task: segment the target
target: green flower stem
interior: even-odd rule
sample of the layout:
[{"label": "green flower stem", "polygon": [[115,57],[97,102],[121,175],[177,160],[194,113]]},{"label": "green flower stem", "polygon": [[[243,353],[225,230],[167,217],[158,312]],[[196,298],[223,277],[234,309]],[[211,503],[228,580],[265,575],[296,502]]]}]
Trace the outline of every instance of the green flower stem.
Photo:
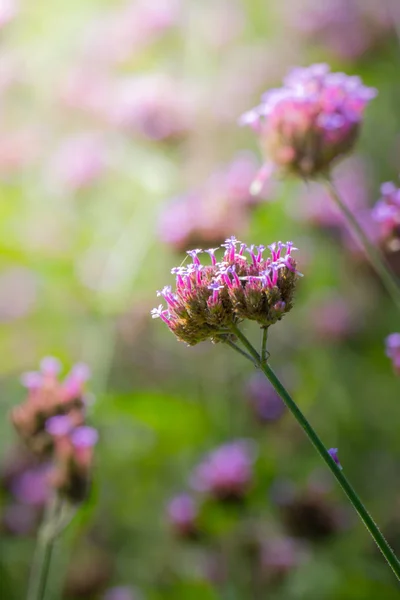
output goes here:
[{"label": "green flower stem", "polygon": [[332,199],[335,203],[346,219],[348,224],[352,229],[356,235],[359,241],[362,245],[372,265],[376,272],[380,277],[387,291],[400,310],[400,285],[395,276],[388,267],[385,259],[380,249],[372,244],[352,212],[342,200],[334,184],[329,176],[325,180],[327,189]]},{"label": "green flower stem", "polygon": [[260,369],[261,369],[293,415],[333,474],[371,535],[399,581],[400,581],[400,563],[383,535],[342,471],[331,456],[315,431],[266,361],[262,361],[259,354],[246,337],[235,324],[232,328],[233,333],[237,336],[252,356]]},{"label": "green flower stem", "polygon": [[240,348],[235,343],[228,339],[227,339],[223,341],[234,350],[251,362],[252,362],[253,365],[257,366],[252,356],[251,356]]},{"label": "green flower stem", "polygon": [[264,363],[267,359],[267,345],[268,331],[268,327],[261,328],[263,332],[262,339],[261,359]]},{"label": "green flower stem", "polygon": [[49,577],[50,567],[55,541],[54,526],[58,519],[60,508],[60,501],[57,497],[50,500],[49,504],[46,509],[44,518],[37,536],[37,541],[32,564],[27,596],[27,600],[44,600],[46,594],[47,584]]}]

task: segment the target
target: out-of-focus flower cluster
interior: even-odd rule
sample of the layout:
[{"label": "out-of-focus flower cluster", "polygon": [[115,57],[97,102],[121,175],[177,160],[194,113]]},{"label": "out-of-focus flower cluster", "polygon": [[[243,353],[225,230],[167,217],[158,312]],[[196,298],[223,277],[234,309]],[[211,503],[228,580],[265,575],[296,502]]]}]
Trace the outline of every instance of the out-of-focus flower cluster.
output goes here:
[{"label": "out-of-focus flower cluster", "polygon": [[256,180],[253,190],[257,190],[270,172],[275,169],[307,178],[313,177],[325,172],[334,160],[350,151],[353,147],[359,132],[365,108],[369,102],[378,93],[375,89],[364,86],[360,78],[342,73],[331,73],[328,64],[316,64],[310,67],[293,69],[284,80],[284,87],[270,90],[263,95],[261,104],[241,117],[241,124],[250,126],[259,136],[261,148],[267,165]]},{"label": "out-of-focus flower cluster", "polygon": [[63,382],[58,377],[61,367],[59,360],[49,357],[42,360],[40,372],[28,372],[23,375],[22,382],[28,391],[27,399],[21,404],[13,409],[11,415],[12,421],[20,437],[28,449],[40,460],[50,463],[49,482],[59,495],[74,503],[78,503],[86,497],[90,481],[93,458],[93,449],[97,441],[98,435],[95,429],[85,424],[87,403],[84,387],[90,374],[87,366],[83,364],[76,364]]},{"label": "out-of-focus flower cluster", "polygon": [[250,154],[243,153],[235,158],[230,164],[213,174],[204,184],[201,188],[173,200],[166,205],[161,215],[159,223],[159,234],[162,241],[170,245],[177,250],[185,250],[189,247],[209,244],[214,245],[222,243],[225,238],[233,232],[244,232],[248,226],[252,208],[258,204],[260,198],[250,195],[250,186],[257,173],[258,167],[254,157]]},{"label": "out-of-focus flower cluster", "polygon": [[400,333],[393,333],[386,337],[386,355],[391,359],[393,367],[395,373],[400,374]]},{"label": "out-of-focus flower cluster", "polygon": [[284,10],[290,12],[288,20],[306,41],[312,42],[324,47],[334,56],[342,60],[355,60],[362,59],[370,49],[389,36],[399,15],[399,7],[396,0],[388,0],[384,3],[374,0],[326,0],[322,3],[317,0],[307,0],[300,5],[296,2],[285,3]]},{"label": "out-of-focus flower cluster", "polygon": [[400,190],[393,182],[386,182],[381,187],[381,197],[376,204],[372,212],[372,217],[379,227],[382,240],[386,243],[389,249],[397,251],[400,247]]},{"label": "out-of-focus flower cluster", "polygon": [[[268,327],[282,318],[292,307],[293,295],[298,273],[292,253],[294,249],[291,242],[284,244],[280,242],[269,245],[270,257],[264,259],[265,246],[248,246],[231,237],[222,245],[225,250],[222,261],[218,262],[215,256],[216,248],[205,251],[210,255],[211,265],[202,265],[198,256],[202,251],[198,249],[187,252],[192,258],[192,264],[175,268],[171,272],[176,275],[176,287],[174,292],[169,285],[157,293],[166,301],[168,309],[160,305],[152,311],[153,318],[159,317],[164,321],[179,340],[191,345],[210,339],[214,342],[222,341],[232,334],[232,326],[244,319],[254,320],[262,327]],[[250,255],[250,262],[246,259],[245,252]]]}]

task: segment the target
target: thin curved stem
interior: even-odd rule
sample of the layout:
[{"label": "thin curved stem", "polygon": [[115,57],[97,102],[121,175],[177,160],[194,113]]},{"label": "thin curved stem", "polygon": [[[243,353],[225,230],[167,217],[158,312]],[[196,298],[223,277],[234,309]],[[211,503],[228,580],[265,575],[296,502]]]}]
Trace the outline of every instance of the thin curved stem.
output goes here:
[{"label": "thin curved stem", "polygon": [[380,277],[387,291],[400,310],[400,285],[395,276],[390,270],[382,253],[379,248],[373,245],[355,217],[351,211],[343,201],[334,184],[329,175],[325,180],[326,185],[331,198],[342,213],[364,249],[372,265],[376,272]]},{"label": "thin curved stem", "polygon": [[253,365],[257,366],[256,361],[255,363],[254,358],[244,351],[233,342],[231,340],[227,339],[223,341],[225,343],[234,350],[251,362]]},{"label": "thin curved stem", "polygon": [[266,361],[262,361],[260,356],[257,351],[235,324],[232,328],[232,332],[238,337],[257,363],[257,366],[261,369],[284,402],[301,427],[344,491],[348,498],[369,532],[399,581],[400,581],[400,563],[383,535],[339,466],[334,460],[326,449],[320,438],[290,395]]},{"label": "thin curved stem", "polygon": [[265,327],[261,330],[263,331],[262,341],[261,354],[261,359],[264,363],[267,359],[267,345],[268,333],[268,329],[269,328]]},{"label": "thin curved stem", "polygon": [[55,540],[55,535],[53,535],[53,526],[58,517],[60,506],[59,498],[53,498],[50,502],[46,510],[43,522],[38,533],[29,582],[27,600],[44,600],[46,592]]}]

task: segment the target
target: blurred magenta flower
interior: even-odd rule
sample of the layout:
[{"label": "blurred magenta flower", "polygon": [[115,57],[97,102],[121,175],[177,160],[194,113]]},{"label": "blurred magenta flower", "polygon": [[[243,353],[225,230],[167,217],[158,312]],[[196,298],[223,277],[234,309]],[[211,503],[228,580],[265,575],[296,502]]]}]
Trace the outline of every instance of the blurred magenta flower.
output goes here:
[{"label": "blurred magenta flower", "polygon": [[85,424],[86,413],[85,384],[90,375],[88,367],[82,363],[75,365],[63,381],[58,380],[62,364],[55,357],[46,357],[41,361],[40,372],[26,372],[22,377],[22,382],[28,391],[27,399],[11,411],[11,418],[18,433],[28,448],[41,460],[51,460],[51,468],[48,477],[49,484],[70,501],[76,503],[82,501],[86,496],[90,482],[91,470],[93,459],[93,450],[98,438],[97,430]]},{"label": "blurred magenta flower", "polygon": [[[191,346],[208,339],[214,342],[227,340],[233,325],[243,319],[255,320],[261,327],[266,327],[277,322],[291,309],[295,285],[299,274],[292,253],[295,249],[292,242],[272,244],[268,247],[270,254],[267,258],[262,257],[266,246],[247,246],[232,236],[222,245],[225,251],[221,262],[216,261],[215,248],[204,251],[211,256],[211,265],[202,265],[198,255],[203,252],[200,248],[187,252],[192,259],[192,264],[175,268],[171,272],[176,275],[176,284],[174,292],[171,286],[165,286],[158,294],[166,301],[167,309],[161,304],[151,311],[153,318],[161,318],[178,339]],[[250,262],[246,259],[245,252],[250,256]]]},{"label": "blurred magenta flower", "polygon": [[124,4],[114,7],[110,10],[105,11],[90,23],[83,40],[84,52],[84,59],[89,60],[97,64],[102,63],[106,65],[118,65],[136,57],[136,55],[146,49],[171,29],[179,25],[182,8],[181,0],[154,0],[150,3],[145,0],[129,0]]},{"label": "blurred magenta flower", "polygon": [[391,359],[394,370],[397,374],[400,374],[400,333],[393,333],[386,337],[385,341],[386,349],[386,355]]},{"label": "blurred magenta flower", "polygon": [[14,477],[11,483],[11,491],[16,499],[22,504],[36,506],[40,507],[45,505],[50,495],[51,488],[49,482],[49,476],[51,467],[49,463],[45,463],[31,467]]},{"label": "blurred magenta flower", "polygon": [[207,455],[206,457],[194,470],[191,477],[191,486],[197,491],[208,494],[217,499],[222,500],[241,500],[247,493],[252,484],[253,472],[253,465],[255,461],[257,453],[256,447],[254,442],[250,440],[237,440],[232,442],[222,445]]},{"label": "blurred magenta flower", "polygon": [[198,509],[195,500],[188,494],[181,494],[174,497],[168,504],[167,511],[169,522],[174,531],[180,536],[185,537],[190,537],[196,534],[197,528]]},{"label": "blurred magenta flower", "polygon": [[263,541],[261,547],[261,567],[263,575],[269,580],[275,581],[279,581],[294,569],[305,562],[309,557],[309,553],[306,546],[300,541],[288,536],[279,536],[275,535]]},{"label": "blurred magenta flower", "polygon": [[256,191],[273,170],[291,173],[307,179],[327,171],[334,160],[350,151],[353,147],[359,132],[366,106],[377,93],[375,89],[364,86],[360,78],[342,73],[331,73],[328,64],[316,64],[309,67],[293,69],[284,80],[284,87],[270,90],[263,95],[261,105],[241,116],[240,123],[251,127],[259,137],[266,164],[252,188]]},{"label": "blurred magenta flower", "polygon": [[339,341],[345,339],[353,333],[357,326],[356,318],[355,312],[346,300],[339,294],[333,292],[313,303],[310,313],[310,319],[316,336],[322,340]]},{"label": "blurred magenta flower", "polygon": [[388,247],[395,250],[399,250],[400,224],[400,190],[393,182],[386,182],[381,187],[381,197],[377,202],[372,211],[372,217],[379,226],[382,239],[387,243]]},{"label": "blurred magenta flower", "polygon": [[[348,519],[341,506],[334,503],[329,496],[330,490],[326,485],[321,485],[317,482],[302,489],[298,489],[286,481],[277,481],[273,487],[272,499],[280,510],[283,523],[291,536],[308,539],[314,541],[324,541],[348,526]],[[332,457],[332,452],[336,455],[336,448],[329,451]]]},{"label": "blurred magenta flower", "polygon": [[[361,58],[377,43],[390,33],[393,28],[393,19],[390,12],[399,10],[395,0],[388,0],[381,2],[374,0],[326,0],[322,3],[317,0],[307,0],[300,5],[295,3],[289,3],[290,20],[299,33],[305,37],[309,42],[320,44],[340,60],[356,60]],[[398,17],[400,13],[394,13],[393,18]]]},{"label": "blurred magenta flower", "polygon": [[143,596],[136,590],[134,591],[131,587],[125,586],[115,586],[117,587],[110,588],[106,591],[101,600],[140,600]]},{"label": "blurred magenta flower", "polygon": [[54,154],[49,167],[50,171],[50,178],[54,181],[54,185],[61,188],[63,191],[72,193],[88,187],[98,180],[105,170],[107,162],[107,154],[105,142],[98,133],[81,133],[78,135],[64,140]]},{"label": "blurred magenta flower", "polygon": [[113,98],[108,110],[108,118],[112,125],[121,128],[124,132],[139,135],[153,141],[170,140],[176,140],[185,136],[192,127],[192,112],[194,108],[193,98],[190,97],[187,87],[181,82],[160,74],[148,74],[146,75],[122,78],[116,82],[113,92]]},{"label": "blurred magenta flower", "polygon": [[[327,190],[316,182],[312,181],[308,183],[300,202],[297,197],[290,205],[290,214],[301,220],[326,228],[347,228],[346,221],[342,213],[332,201]],[[343,201],[353,212],[357,213],[368,208],[368,189],[365,163],[358,157],[353,156],[344,160],[333,169],[332,176],[335,185]]]},{"label": "blurred magenta flower", "polygon": [[285,404],[269,382],[261,373],[254,373],[248,381],[245,387],[245,394],[256,418],[263,423],[268,423],[278,421],[284,414],[286,409]]},{"label": "blurred magenta flower", "polygon": [[239,234],[244,232],[248,226],[251,208],[259,202],[259,198],[250,195],[250,186],[258,170],[257,162],[251,153],[241,153],[232,162],[215,172],[205,183],[201,188],[171,201],[165,207],[160,216],[158,228],[161,240],[178,250],[182,250],[192,246],[211,244],[219,244],[232,232]]}]

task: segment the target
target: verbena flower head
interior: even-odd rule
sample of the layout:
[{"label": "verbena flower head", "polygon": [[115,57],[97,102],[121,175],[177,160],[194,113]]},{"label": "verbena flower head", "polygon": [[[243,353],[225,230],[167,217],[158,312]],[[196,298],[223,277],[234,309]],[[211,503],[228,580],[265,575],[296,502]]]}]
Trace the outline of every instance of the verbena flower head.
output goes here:
[{"label": "verbena flower head", "polygon": [[208,264],[202,264],[199,257],[204,251],[197,249],[187,252],[192,259],[192,264],[176,267],[171,271],[176,277],[175,288],[167,286],[157,293],[166,301],[166,307],[161,304],[152,311],[153,318],[161,318],[180,341],[184,341],[191,346],[208,339],[217,342],[225,339],[232,325],[246,319],[253,320],[263,327],[267,327],[279,320],[291,309],[295,284],[299,274],[292,253],[295,249],[290,241],[285,244],[279,242],[268,246],[269,256],[263,256],[267,249],[263,246],[252,246],[248,247],[232,236],[222,245],[224,252],[222,260],[218,262],[215,253],[218,249],[210,249],[205,251],[208,256]]},{"label": "verbena flower head", "polygon": [[189,494],[183,493],[172,498],[167,507],[168,519],[173,529],[179,536],[190,537],[194,535],[197,530],[198,508],[194,499]]},{"label": "verbena flower head", "polygon": [[85,424],[86,412],[86,404],[84,392],[85,381],[91,376],[87,365],[80,363],[74,366],[63,382],[58,377],[62,365],[53,356],[42,359],[40,371],[25,373],[22,378],[23,385],[28,388],[28,396],[25,402],[14,408],[11,415],[15,428],[26,445],[39,459],[49,461],[48,481],[52,488],[65,498],[74,503],[80,502],[86,497],[90,483],[93,458],[93,450],[98,438],[97,430]]},{"label": "verbena flower head", "polygon": [[[306,68],[295,68],[286,77],[282,88],[270,90],[263,95],[261,104],[243,115],[240,121],[242,125],[250,125],[259,136],[261,147],[266,161],[271,167],[306,178],[310,178],[326,171],[335,159],[351,150],[357,138],[365,109],[370,100],[376,96],[377,92],[374,88],[364,86],[360,78],[342,73],[331,73],[328,64],[316,64]],[[255,192],[271,170],[266,167],[254,185]]]},{"label": "verbena flower head", "polygon": [[385,241],[392,242],[400,237],[400,190],[393,182],[386,182],[381,187],[381,197],[377,202],[372,212],[372,216],[375,222],[379,224],[381,236]]},{"label": "verbena flower head", "polygon": [[252,441],[243,439],[234,441],[220,446],[208,455],[203,462],[199,464],[192,474],[191,483],[193,488],[198,491],[209,494],[214,497],[221,500],[240,499],[246,494],[251,484],[253,475],[253,465],[256,458],[256,448]]},{"label": "verbena flower head", "polygon": [[11,416],[14,425],[22,439],[33,452],[40,455],[51,450],[53,445],[51,434],[46,428],[46,423],[51,417],[60,416],[68,414],[72,424],[78,426],[83,424],[85,416],[85,396],[84,392],[85,384],[90,375],[88,367],[81,363],[75,365],[65,379],[61,382],[58,376],[61,369],[61,365],[58,360],[52,357],[47,357],[42,360],[39,371],[26,372],[22,376],[21,380],[28,393],[26,401],[13,409]]},{"label": "verbena flower head", "polygon": [[386,337],[385,341],[386,349],[386,355],[391,359],[394,370],[397,374],[400,374],[400,333],[393,333]]}]

